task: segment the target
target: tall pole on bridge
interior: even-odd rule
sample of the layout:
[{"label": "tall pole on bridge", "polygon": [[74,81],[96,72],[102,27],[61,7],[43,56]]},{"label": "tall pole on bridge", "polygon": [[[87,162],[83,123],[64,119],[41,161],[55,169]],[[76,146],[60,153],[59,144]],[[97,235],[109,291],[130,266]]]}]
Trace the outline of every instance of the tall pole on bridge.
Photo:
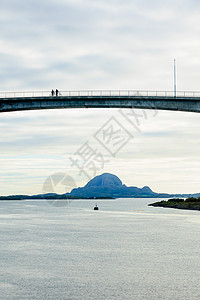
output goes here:
[{"label": "tall pole on bridge", "polygon": [[174,58],[174,97],[176,97],[176,61]]}]

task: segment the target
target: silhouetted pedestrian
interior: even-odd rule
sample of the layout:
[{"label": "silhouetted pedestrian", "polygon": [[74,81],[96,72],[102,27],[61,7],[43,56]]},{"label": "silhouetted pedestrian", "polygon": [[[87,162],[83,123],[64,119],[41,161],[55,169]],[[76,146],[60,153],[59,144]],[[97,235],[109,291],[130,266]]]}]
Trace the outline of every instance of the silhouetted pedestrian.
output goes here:
[{"label": "silhouetted pedestrian", "polygon": [[55,93],[53,89],[52,89],[51,94],[53,97]]},{"label": "silhouetted pedestrian", "polygon": [[56,90],[56,96],[60,95],[59,94],[59,92],[57,88]]}]

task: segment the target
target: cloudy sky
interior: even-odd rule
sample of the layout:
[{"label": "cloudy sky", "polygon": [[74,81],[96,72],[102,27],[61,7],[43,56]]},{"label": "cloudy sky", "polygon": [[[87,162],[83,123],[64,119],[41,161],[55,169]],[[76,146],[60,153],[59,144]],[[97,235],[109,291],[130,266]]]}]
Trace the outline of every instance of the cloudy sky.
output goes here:
[{"label": "cloudy sky", "polygon": [[[177,63],[177,90],[200,91],[200,2],[196,0],[173,0],[165,1],[151,0],[39,0],[0,0],[0,79],[1,91],[49,91],[56,88],[62,91],[71,90],[100,89],[173,90],[173,58]],[[118,110],[88,109],[56,110],[4,113],[0,114],[0,142],[1,148],[0,195],[17,194],[35,194],[43,192],[43,183],[54,174],[62,173],[73,178],[77,186],[83,186],[88,180],[88,176],[96,175],[108,172],[115,174],[127,185],[142,187],[147,185],[157,192],[181,193],[200,192],[200,114],[191,113],[158,111],[155,115],[152,111],[135,111],[139,116],[140,130],[136,131],[124,116],[123,112]],[[118,149],[108,149],[95,138],[106,125],[113,121],[124,128],[122,133],[125,143]],[[93,159],[96,169],[89,170],[89,161],[85,161],[84,170],[81,174],[79,168],[70,160],[81,161],[80,153],[86,145],[103,159],[99,164]],[[67,188],[64,184],[55,187],[55,192],[65,192]]]}]

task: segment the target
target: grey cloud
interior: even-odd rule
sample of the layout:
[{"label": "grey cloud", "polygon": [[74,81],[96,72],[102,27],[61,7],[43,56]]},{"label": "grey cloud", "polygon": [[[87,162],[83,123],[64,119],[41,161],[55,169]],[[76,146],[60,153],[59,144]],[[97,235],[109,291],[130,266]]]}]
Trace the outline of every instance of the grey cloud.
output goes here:
[{"label": "grey cloud", "polygon": [[[40,0],[12,0],[2,0],[0,6],[0,24],[1,28],[0,39],[0,77],[2,90],[50,90],[55,87],[64,90],[75,89],[135,89],[168,90],[173,88],[173,59],[177,58],[177,77],[178,89],[199,89],[199,69],[200,65],[199,54],[199,21],[200,5],[199,1],[179,0],[172,1],[144,0]],[[18,157],[32,154],[39,158],[47,152],[51,157],[57,154],[59,158],[62,153],[73,153],[112,115],[117,116],[117,110],[94,110],[22,112],[11,114],[0,114],[1,148],[1,153],[5,158],[5,165],[14,171],[19,169],[19,164],[13,165],[6,156],[11,155]],[[130,181],[134,172],[133,167],[134,163],[142,185],[142,176],[151,181],[152,176],[147,174],[147,169],[140,162],[149,157],[148,170],[154,167],[155,161],[158,174],[162,176],[163,182],[167,177],[160,166],[164,162],[165,166],[170,158],[191,160],[198,155],[199,142],[195,140],[198,135],[199,116],[191,114],[166,113],[162,112],[156,121],[150,121],[147,125],[143,124],[143,132],[119,154],[118,160],[105,167],[114,172],[121,170],[124,177],[128,171]],[[33,168],[35,161],[30,159],[29,163],[24,161],[24,169]],[[56,164],[52,157],[52,169],[56,170]],[[188,165],[184,164],[182,170],[187,170]],[[29,180],[30,184],[32,179],[30,174]],[[15,175],[20,177],[19,172]],[[169,165],[173,168],[173,163]]]},{"label": "grey cloud", "polygon": [[[183,16],[177,9],[180,5],[180,1],[166,3],[154,1],[129,1],[27,1],[18,2],[12,1],[2,1],[2,11],[4,15],[1,26],[2,30],[1,35],[4,44],[2,58],[3,63],[1,80],[7,90],[10,78],[14,88],[19,87],[32,89],[46,87],[50,88],[53,83],[64,85],[66,81],[68,86],[75,87],[74,80],[76,76],[78,82],[83,82],[82,86],[93,86],[110,84],[111,88],[121,82],[122,87],[127,84],[127,77],[133,76],[138,79],[137,74],[140,68],[142,74],[152,69],[152,58],[164,59],[164,57],[171,56],[174,50],[178,53],[177,45],[183,40],[183,34],[187,25]],[[185,14],[189,2],[185,1],[182,5]],[[121,80],[121,74],[125,75],[125,80]],[[147,79],[143,78],[144,86]],[[166,11],[170,13],[165,17]],[[188,45],[182,46],[188,48]]]}]

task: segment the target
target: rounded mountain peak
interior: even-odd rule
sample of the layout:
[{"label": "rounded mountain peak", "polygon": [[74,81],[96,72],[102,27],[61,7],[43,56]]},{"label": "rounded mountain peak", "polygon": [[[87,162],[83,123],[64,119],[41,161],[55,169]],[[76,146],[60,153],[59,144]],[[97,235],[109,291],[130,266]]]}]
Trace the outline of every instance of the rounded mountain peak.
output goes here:
[{"label": "rounded mountain peak", "polygon": [[100,186],[104,187],[108,187],[110,188],[115,186],[116,187],[121,187],[122,185],[122,181],[115,175],[108,173],[104,173],[104,174],[97,176],[88,182],[85,187],[100,187]]}]

